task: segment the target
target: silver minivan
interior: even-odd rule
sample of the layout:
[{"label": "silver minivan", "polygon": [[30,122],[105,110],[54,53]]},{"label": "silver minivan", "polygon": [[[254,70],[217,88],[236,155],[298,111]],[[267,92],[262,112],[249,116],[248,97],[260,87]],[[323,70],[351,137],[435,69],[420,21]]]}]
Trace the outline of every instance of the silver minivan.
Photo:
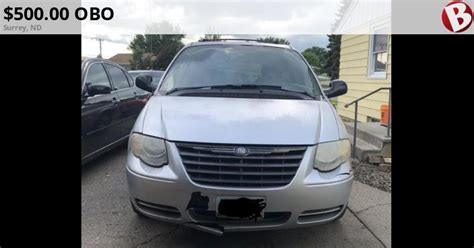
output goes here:
[{"label": "silver minivan", "polygon": [[154,93],[139,116],[130,135],[126,171],[132,208],[138,214],[156,219],[180,224],[220,235],[228,231],[242,231],[265,230],[302,227],[334,221],[342,217],[346,209],[352,185],[353,175],[350,159],[351,146],[345,127],[328,98],[336,97],[347,92],[347,85],[341,80],[331,81],[330,88],[323,91],[313,71],[302,55],[290,46],[270,44],[247,40],[236,41],[222,40],[199,42],[188,44],[178,53],[167,69],[156,90],[147,83],[146,76],[137,77],[136,86]]}]

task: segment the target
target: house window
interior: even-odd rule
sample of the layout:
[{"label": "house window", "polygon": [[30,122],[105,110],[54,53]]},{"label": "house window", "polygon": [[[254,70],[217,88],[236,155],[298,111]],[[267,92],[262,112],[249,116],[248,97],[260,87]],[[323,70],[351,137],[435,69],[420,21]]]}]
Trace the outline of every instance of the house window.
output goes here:
[{"label": "house window", "polygon": [[386,73],[388,57],[388,43],[389,35],[385,34],[375,34],[370,36],[370,43],[369,66],[369,78],[386,78]]}]

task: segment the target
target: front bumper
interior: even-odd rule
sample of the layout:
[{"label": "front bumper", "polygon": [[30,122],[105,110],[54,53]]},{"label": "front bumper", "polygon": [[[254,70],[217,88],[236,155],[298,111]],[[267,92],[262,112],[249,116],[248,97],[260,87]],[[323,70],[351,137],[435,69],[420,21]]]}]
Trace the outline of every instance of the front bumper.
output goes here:
[{"label": "front bumper", "polygon": [[[141,213],[152,218],[185,225],[218,234],[224,231],[268,230],[289,228],[328,223],[338,218],[344,211],[347,205],[352,185],[353,176],[350,163],[346,163],[331,172],[322,173],[312,168],[312,163],[316,147],[308,147],[299,168],[291,183],[283,187],[267,188],[232,188],[205,186],[194,183],[189,178],[182,163],[176,146],[170,142],[166,142],[169,159],[169,164],[160,168],[149,167],[138,159],[129,151],[127,162],[127,177],[131,201],[135,209]],[[219,218],[215,218],[216,200],[218,196],[262,197],[266,199],[266,204],[264,219],[257,221],[250,221]],[[190,205],[190,200],[195,197],[199,200],[203,200],[208,205],[200,209],[196,209]]]}]

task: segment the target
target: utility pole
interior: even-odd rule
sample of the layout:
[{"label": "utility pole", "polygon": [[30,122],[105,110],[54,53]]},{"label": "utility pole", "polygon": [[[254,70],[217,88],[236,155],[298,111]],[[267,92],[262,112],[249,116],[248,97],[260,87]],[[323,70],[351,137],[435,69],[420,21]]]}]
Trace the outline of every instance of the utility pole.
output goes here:
[{"label": "utility pole", "polygon": [[102,43],[103,39],[101,38],[96,38],[94,39],[99,41],[99,47],[100,51],[99,56],[100,58],[104,58],[102,56]]}]

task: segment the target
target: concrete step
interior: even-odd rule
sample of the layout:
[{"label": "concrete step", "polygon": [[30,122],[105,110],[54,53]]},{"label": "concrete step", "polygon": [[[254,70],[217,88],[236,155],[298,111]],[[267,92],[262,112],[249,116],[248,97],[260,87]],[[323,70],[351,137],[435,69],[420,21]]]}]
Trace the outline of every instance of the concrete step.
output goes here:
[{"label": "concrete step", "polygon": [[[368,161],[370,156],[381,155],[382,149],[369,143],[362,139],[358,138],[356,140],[355,158],[356,158],[361,161]],[[352,147],[353,145],[353,136],[350,134],[348,134],[348,135],[350,139]]]},{"label": "concrete step", "polygon": [[[368,143],[373,145],[379,148],[383,148],[387,144],[391,143],[391,137],[387,137],[387,128],[381,125],[377,122],[370,123],[358,123],[357,128],[357,137],[363,140]],[[346,122],[344,123],[349,134],[354,135],[354,122]]]}]

